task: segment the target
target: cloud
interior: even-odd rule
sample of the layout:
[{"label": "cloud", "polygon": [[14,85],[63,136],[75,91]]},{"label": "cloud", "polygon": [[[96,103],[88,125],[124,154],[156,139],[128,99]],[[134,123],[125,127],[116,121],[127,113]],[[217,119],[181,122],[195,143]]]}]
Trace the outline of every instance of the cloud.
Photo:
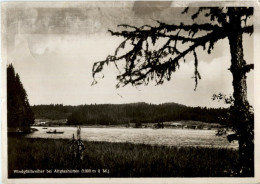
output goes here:
[{"label": "cloud", "polygon": [[[223,106],[223,104],[211,101],[211,98],[214,93],[222,92],[226,94],[232,93],[232,78],[231,74],[227,69],[230,63],[230,57],[228,52],[224,52],[223,56],[213,59],[209,62],[199,61],[199,70],[202,78],[199,82],[197,90],[194,91],[195,82],[192,78],[194,71],[194,64],[192,61],[185,63],[181,63],[180,69],[173,73],[172,80],[160,86],[155,86],[153,82],[147,86],[141,86],[137,88],[130,86],[118,89],[115,89],[117,72],[116,68],[112,65],[105,67],[104,72],[105,78],[99,81],[97,85],[91,86],[93,80],[92,75],[92,66],[95,61],[103,60],[109,54],[114,52],[116,45],[120,43],[121,39],[116,37],[112,37],[107,34],[99,34],[88,36],[64,35],[46,35],[24,35],[21,37],[17,37],[16,44],[16,49],[12,54],[14,61],[14,67],[19,74],[27,92],[31,104],[38,104],[59,103],[76,105],[88,103],[122,103],[143,101],[154,103],[175,102],[192,106],[210,106],[212,107]],[[33,57],[31,54],[33,47],[37,54]]]},{"label": "cloud", "polygon": [[[179,14],[180,8],[170,8],[172,2],[153,2],[145,4],[137,1],[132,4],[128,7],[113,7],[115,8],[103,7],[51,8],[42,8],[36,7],[31,9],[15,8],[9,10],[8,16],[8,25],[7,25],[9,45],[14,45],[8,49],[8,61],[14,63],[14,67],[19,74],[27,92],[31,104],[38,104],[59,103],[75,105],[89,103],[122,103],[144,101],[154,103],[175,102],[192,106],[208,106],[215,107],[224,105],[212,101],[211,96],[215,93],[223,92],[228,95],[232,93],[232,77],[230,71],[226,70],[230,67],[230,60],[229,45],[227,40],[221,40],[215,46],[211,54],[208,54],[200,48],[197,51],[199,62],[199,69],[202,79],[200,80],[196,91],[193,90],[195,85],[193,77],[194,69],[193,57],[189,57],[186,63],[181,63],[181,68],[172,75],[172,80],[160,86],[154,86],[154,82],[146,86],[141,86],[137,88],[130,86],[118,89],[114,88],[117,83],[116,78],[118,72],[113,65],[105,67],[104,72],[105,78],[99,81],[98,85],[90,86],[93,80],[92,75],[92,67],[94,62],[104,60],[108,55],[113,53],[123,38],[113,37],[106,30],[111,29],[116,30],[118,24],[125,23],[140,26],[144,24],[155,24],[154,20],[159,19],[169,23],[177,23],[181,20]],[[245,60],[252,61],[253,53],[252,49],[253,39],[248,36],[244,37]],[[249,99],[252,104],[253,98],[253,74],[250,73],[248,79],[248,93]]]},{"label": "cloud", "polygon": [[135,1],[132,9],[133,9],[134,12],[136,16],[153,16],[155,14],[160,14],[167,9],[171,7],[172,2],[170,1],[152,1],[148,2],[142,1]]}]

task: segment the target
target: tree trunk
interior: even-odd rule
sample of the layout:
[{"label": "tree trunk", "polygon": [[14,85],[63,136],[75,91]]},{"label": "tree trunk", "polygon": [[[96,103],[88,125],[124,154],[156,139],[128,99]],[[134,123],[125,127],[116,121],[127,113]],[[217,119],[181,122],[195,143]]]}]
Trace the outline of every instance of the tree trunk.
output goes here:
[{"label": "tree trunk", "polygon": [[229,41],[231,56],[231,66],[230,70],[233,76],[233,86],[234,90],[233,95],[234,101],[234,105],[232,108],[234,124],[234,129],[238,137],[239,150],[240,164],[239,173],[244,176],[254,176],[254,145],[253,140],[254,140],[252,119],[249,118],[249,104],[247,100],[247,94],[246,73],[244,69],[246,67],[246,63],[244,59],[243,50],[242,39],[241,18],[239,14],[235,8],[231,8],[229,16],[230,20],[229,33],[228,37]]}]

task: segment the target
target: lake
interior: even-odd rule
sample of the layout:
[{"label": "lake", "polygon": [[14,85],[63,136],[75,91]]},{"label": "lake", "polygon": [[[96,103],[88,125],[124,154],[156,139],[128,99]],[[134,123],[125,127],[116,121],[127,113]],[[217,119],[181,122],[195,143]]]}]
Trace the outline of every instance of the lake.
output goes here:
[{"label": "lake", "polygon": [[[215,136],[216,130],[178,129],[155,129],[147,128],[143,129],[133,128],[81,128],[81,136],[82,140],[92,141],[111,142],[126,142],[140,144],[160,145],[169,146],[195,146],[212,147],[233,148],[237,150],[238,146],[237,142],[231,143],[227,141],[226,137]],[[32,138],[40,138],[63,139],[71,139],[74,133],[76,138],[77,127],[48,127],[48,129],[43,129],[43,127],[31,127],[39,130],[25,137]],[[52,129],[52,130],[56,129],[58,131],[64,131],[64,134],[48,134],[45,132]]]}]

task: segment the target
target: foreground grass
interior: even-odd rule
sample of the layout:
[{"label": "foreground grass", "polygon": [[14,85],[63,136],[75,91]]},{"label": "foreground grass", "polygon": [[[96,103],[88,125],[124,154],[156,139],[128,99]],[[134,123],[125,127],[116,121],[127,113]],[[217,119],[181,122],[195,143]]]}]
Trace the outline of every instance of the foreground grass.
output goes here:
[{"label": "foreground grass", "polygon": [[80,169],[89,169],[94,170],[101,169],[108,169],[110,173],[95,173],[67,174],[48,173],[50,174],[14,174],[14,170],[30,169],[34,170],[39,169],[45,170],[46,169],[54,171],[56,169],[77,169],[72,154],[69,150],[69,140],[39,139],[32,139],[8,137],[8,173],[10,178],[23,177],[220,177],[229,176],[232,169],[237,164],[238,154],[237,150],[208,148],[188,147],[181,147],[183,148],[161,146],[141,145],[126,143],[84,142],[86,148],[84,152],[84,158]]}]

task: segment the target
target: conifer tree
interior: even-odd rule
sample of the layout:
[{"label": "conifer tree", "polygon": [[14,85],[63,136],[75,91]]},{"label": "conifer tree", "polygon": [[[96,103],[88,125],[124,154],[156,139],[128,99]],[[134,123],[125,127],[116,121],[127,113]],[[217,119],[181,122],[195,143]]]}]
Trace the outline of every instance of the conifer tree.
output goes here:
[{"label": "conifer tree", "polygon": [[18,131],[17,130],[25,132],[29,132],[30,131],[30,127],[34,122],[34,114],[31,109],[27,96],[27,94],[20,80],[20,78],[18,74],[16,74],[14,68],[12,64],[9,64],[7,68],[7,121],[8,129],[13,131],[14,130]]},{"label": "conifer tree", "polygon": [[[125,29],[122,31],[109,31],[114,36],[124,37],[124,41],[118,46],[113,55],[109,55],[105,60],[94,63],[93,68],[94,85],[96,82],[95,75],[103,70],[104,66],[113,63],[118,68],[119,62],[124,63],[124,68],[117,77],[118,81],[117,87],[130,84],[135,86],[144,84],[147,85],[152,79],[158,84],[162,84],[166,80],[170,80],[172,73],[176,71],[179,67],[179,62],[184,61],[187,55],[193,54],[195,70],[194,69],[195,89],[201,76],[198,70],[199,59],[197,55],[197,49],[202,48],[210,54],[214,47],[215,43],[222,39],[228,39],[231,58],[231,64],[230,71],[233,77],[232,85],[234,90],[233,92],[234,104],[232,107],[233,117],[233,129],[237,135],[233,137],[238,141],[239,145],[240,165],[238,173],[242,176],[250,176],[254,175],[254,121],[252,118],[252,108],[249,104],[247,98],[246,74],[254,68],[254,64],[247,64],[244,58],[243,47],[243,34],[253,34],[253,25],[248,25],[249,21],[253,14],[253,7],[204,7],[196,9],[198,10],[191,14],[192,24],[167,24],[159,21],[157,26],[145,25],[138,27],[124,24],[119,26]],[[208,22],[204,23],[195,22],[199,16],[207,17]],[[160,41],[165,41],[159,48],[153,46]],[[182,14],[187,14],[191,9],[185,8]],[[125,48],[131,48],[130,50]]]}]

